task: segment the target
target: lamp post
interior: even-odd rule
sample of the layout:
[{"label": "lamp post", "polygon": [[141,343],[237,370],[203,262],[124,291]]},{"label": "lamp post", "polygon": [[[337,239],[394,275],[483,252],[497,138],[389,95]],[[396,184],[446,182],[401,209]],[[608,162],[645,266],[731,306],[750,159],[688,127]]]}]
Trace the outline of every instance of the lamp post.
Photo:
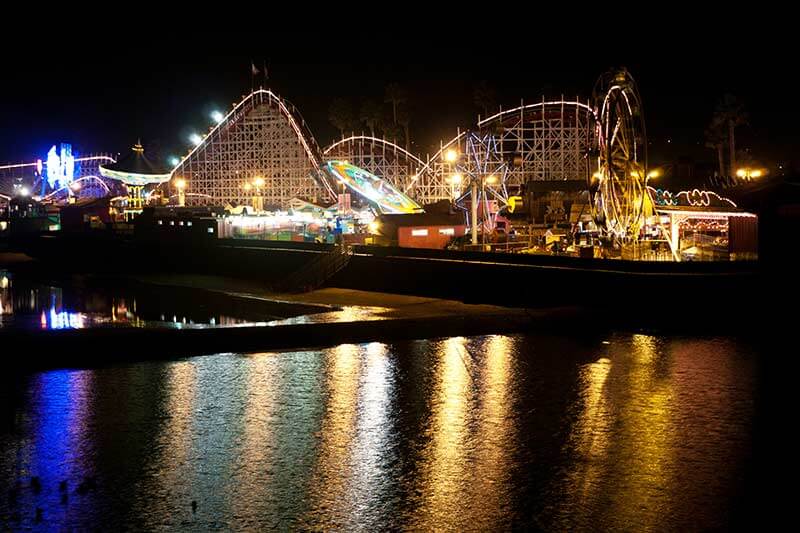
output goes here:
[{"label": "lamp post", "polygon": [[264,186],[265,182],[264,178],[260,176],[256,176],[253,181],[256,193],[253,199],[253,206],[257,213],[263,211],[263,197],[261,193],[261,188]]},{"label": "lamp post", "polygon": [[250,182],[247,181],[243,183],[242,187],[245,192],[245,195],[248,196],[252,188],[252,186]]},{"label": "lamp post", "polygon": [[178,207],[185,207],[185,197],[186,181],[182,178],[176,178],[174,185],[178,192]]},{"label": "lamp post", "polygon": [[72,204],[76,202],[76,194],[80,191],[81,185],[77,182],[71,182],[68,187],[68,204]]},{"label": "lamp post", "polygon": [[[482,175],[482,197],[484,201],[484,221],[491,216],[491,212],[489,210],[489,202],[486,190],[487,185],[491,186],[497,184],[498,180],[497,176],[494,174],[490,174],[484,178]],[[482,240],[483,244],[486,244],[486,231],[481,232],[483,236]],[[486,228],[486,224],[484,223],[484,231]],[[490,229],[494,230],[494,226]]]}]

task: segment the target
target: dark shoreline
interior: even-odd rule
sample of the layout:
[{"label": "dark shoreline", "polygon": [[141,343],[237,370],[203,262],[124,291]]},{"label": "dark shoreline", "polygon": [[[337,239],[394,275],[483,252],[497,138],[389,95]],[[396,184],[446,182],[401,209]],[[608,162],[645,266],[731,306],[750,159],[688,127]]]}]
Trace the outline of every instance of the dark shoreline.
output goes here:
[{"label": "dark shoreline", "polygon": [[[339,322],[225,327],[202,329],[148,329],[125,327],[51,331],[0,330],[0,343],[15,348],[12,366],[21,369],[94,366],[144,359],[169,359],[212,353],[318,348],[345,343],[383,342],[444,337],[537,332],[547,334],[552,332],[573,337],[601,335],[610,330],[700,335],[730,335],[758,338],[770,337],[785,317],[777,307],[764,308],[757,287],[762,278],[741,265],[717,276],[667,275],[637,274],[619,272],[590,274],[586,279],[575,278],[575,273],[556,268],[524,266],[526,286],[507,290],[500,302],[495,302],[479,291],[458,290],[458,284],[496,271],[503,282],[521,266],[488,264],[454,266],[448,261],[409,261],[404,258],[375,256],[334,278],[331,285],[405,294],[414,290],[428,297],[445,298],[470,303],[499,303],[498,310],[489,315],[475,310],[428,316],[408,316]],[[263,286],[311,252],[292,250],[278,251],[243,242],[229,253],[244,255],[223,273]],[[19,255],[0,254],[0,265],[37,277],[60,276],[67,281],[74,275],[89,276],[104,283],[141,283],[130,263],[124,272],[113,272],[105,265],[89,271],[91,256],[84,256],[68,269],[53,271],[45,259],[25,260]],[[233,306],[244,304],[263,309],[275,301],[297,307],[294,316],[334,309],[297,298],[288,303],[275,294],[236,293],[202,286],[173,284],[167,274],[165,283],[173,293],[201,291]],[[199,250],[163,247],[153,256],[138,257],[135,264],[144,275],[170,271],[178,258]],[[214,272],[213,254],[202,254],[183,271]],[[444,279],[450,289],[437,288],[437,281],[447,276],[452,267],[454,279]],[[592,299],[592,293],[616,292],[606,299]],[[519,307],[532,294],[537,296],[531,306]],[[417,286],[402,285],[402,277],[419,282]],[[740,288],[743,297],[725,290]],[[158,284],[142,283],[156,292]],[[562,281],[564,275],[572,276],[572,283]],[[256,275],[264,267],[263,277]]]}]

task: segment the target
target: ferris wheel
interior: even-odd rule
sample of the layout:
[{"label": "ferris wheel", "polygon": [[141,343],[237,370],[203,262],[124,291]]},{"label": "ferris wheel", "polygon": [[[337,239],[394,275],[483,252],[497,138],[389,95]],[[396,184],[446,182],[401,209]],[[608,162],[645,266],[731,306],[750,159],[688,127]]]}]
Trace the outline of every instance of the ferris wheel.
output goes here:
[{"label": "ferris wheel", "polygon": [[604,227],[608,235],[622,242],[636,241],[645,220],[647,205],[647,140],[641,100],[634,79],[625,69],[610,71],[600,77],[595,86],[593,93],[596,120],[595,151],[597,155],[597,170],[592,177],[594,194],[593,208],[595,218],[599,226]]}]

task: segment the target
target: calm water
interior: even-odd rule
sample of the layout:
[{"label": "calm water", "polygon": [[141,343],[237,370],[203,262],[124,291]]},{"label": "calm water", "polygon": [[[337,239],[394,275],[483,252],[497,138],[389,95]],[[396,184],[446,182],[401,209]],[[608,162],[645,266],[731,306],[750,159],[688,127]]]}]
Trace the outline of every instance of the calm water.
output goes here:
[{"label": "calm water", "polygon": [[[698,530],[731,527],[746,507],[758,401],[759,355],[745,344],[725,339],[673,338],[620,334],[578,341],[537,336],[488,336],[386,344],[344,345],[325,350],[251,354],[223,354],[165,362],[151,362],[91,370],[61,370],[4,378],[0,446],[0,527],[173,529],[283,528],[365,530],[391,529],[488,530],[523,526],[553,530]],[[31,475],[42,480],[38,494],[30,485]],[[36,523],[35,507],[42,508],[41,522]],[[58,488],[61,481],[67,481],[66,497]]]},{"label": "calm water", "polygon": [[[52,282],[0,269],[0,328],[45,329],[75,329],[107,327],[166,328],[198,328],[266,325],[282,323],[286,320],[297,322],[313,321],[320,310],[273,301],[235,298],[219,293],[184,288],[138,284],[123,280],[100,280],[96,278],[69,276]],[[337,313],[321,313],[326,316]]]}]

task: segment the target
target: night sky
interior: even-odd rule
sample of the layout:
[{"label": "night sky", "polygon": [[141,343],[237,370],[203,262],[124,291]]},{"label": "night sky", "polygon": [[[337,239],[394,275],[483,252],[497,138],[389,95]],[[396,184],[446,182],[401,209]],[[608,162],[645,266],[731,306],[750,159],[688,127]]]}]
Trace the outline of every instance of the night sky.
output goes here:
[{"label": "night sky", "polygon": [[536,39],[498,47],[453,43],[430,44],[423,53],[412,45],[387,47],[384,52],[358,50],[333,52],[324,40],[290,48],[275,41],[251,46],[230,55],[213,54],[186,46],[128,49],[83,44],[67,50],[43,50],[33,53],[5,54],[0,61],[4,75],[0,89],[0,162],[31,161],[44,156],[50,145],[66,140],[80,153],[126,151],[140,137],[145,145],[163,156],[184,154],[189,147],[188,136],[192,131],[204,132],[210,124],[209,113],[215,109],[225,111],[251,89],[250,63],[268,61],[270,80],[265,84],[298,106],[322,147],[339,135],[328,119],[328,107],[335,96],[351,99],[356,106],[367,97],[383,102],[384,86],[395,81],[409,88],[413,150],[421,154],[434,152],[440,139],[450,140],[459,126],[467,128],[479,113],[472,100],[473,84],[484,79],[496,89],[499,103],[505,108],[518,105],[521,98],[533,101],[545,97],[589,97],[596,78],[609,67],[625,65],[638,81],[644,103],[653,161],[669,161],[686,155],[696,161],[715,161],[715,153],[704,147],[703,132],[721,95],[729,91],[744,101],[751,122],[737,131],[738,146],[751,149],[756,157],[775,163],[798,159],[796,147],[800,146],[800,114],[794,101],[797,91],[787,59],[772,52],[783,45],[774,42],[740,43],[721,54],[715,41],[631,54],[610,53],[605,57],[585,45],[582,52],[569,52],[560,57],[538,54]]}]

